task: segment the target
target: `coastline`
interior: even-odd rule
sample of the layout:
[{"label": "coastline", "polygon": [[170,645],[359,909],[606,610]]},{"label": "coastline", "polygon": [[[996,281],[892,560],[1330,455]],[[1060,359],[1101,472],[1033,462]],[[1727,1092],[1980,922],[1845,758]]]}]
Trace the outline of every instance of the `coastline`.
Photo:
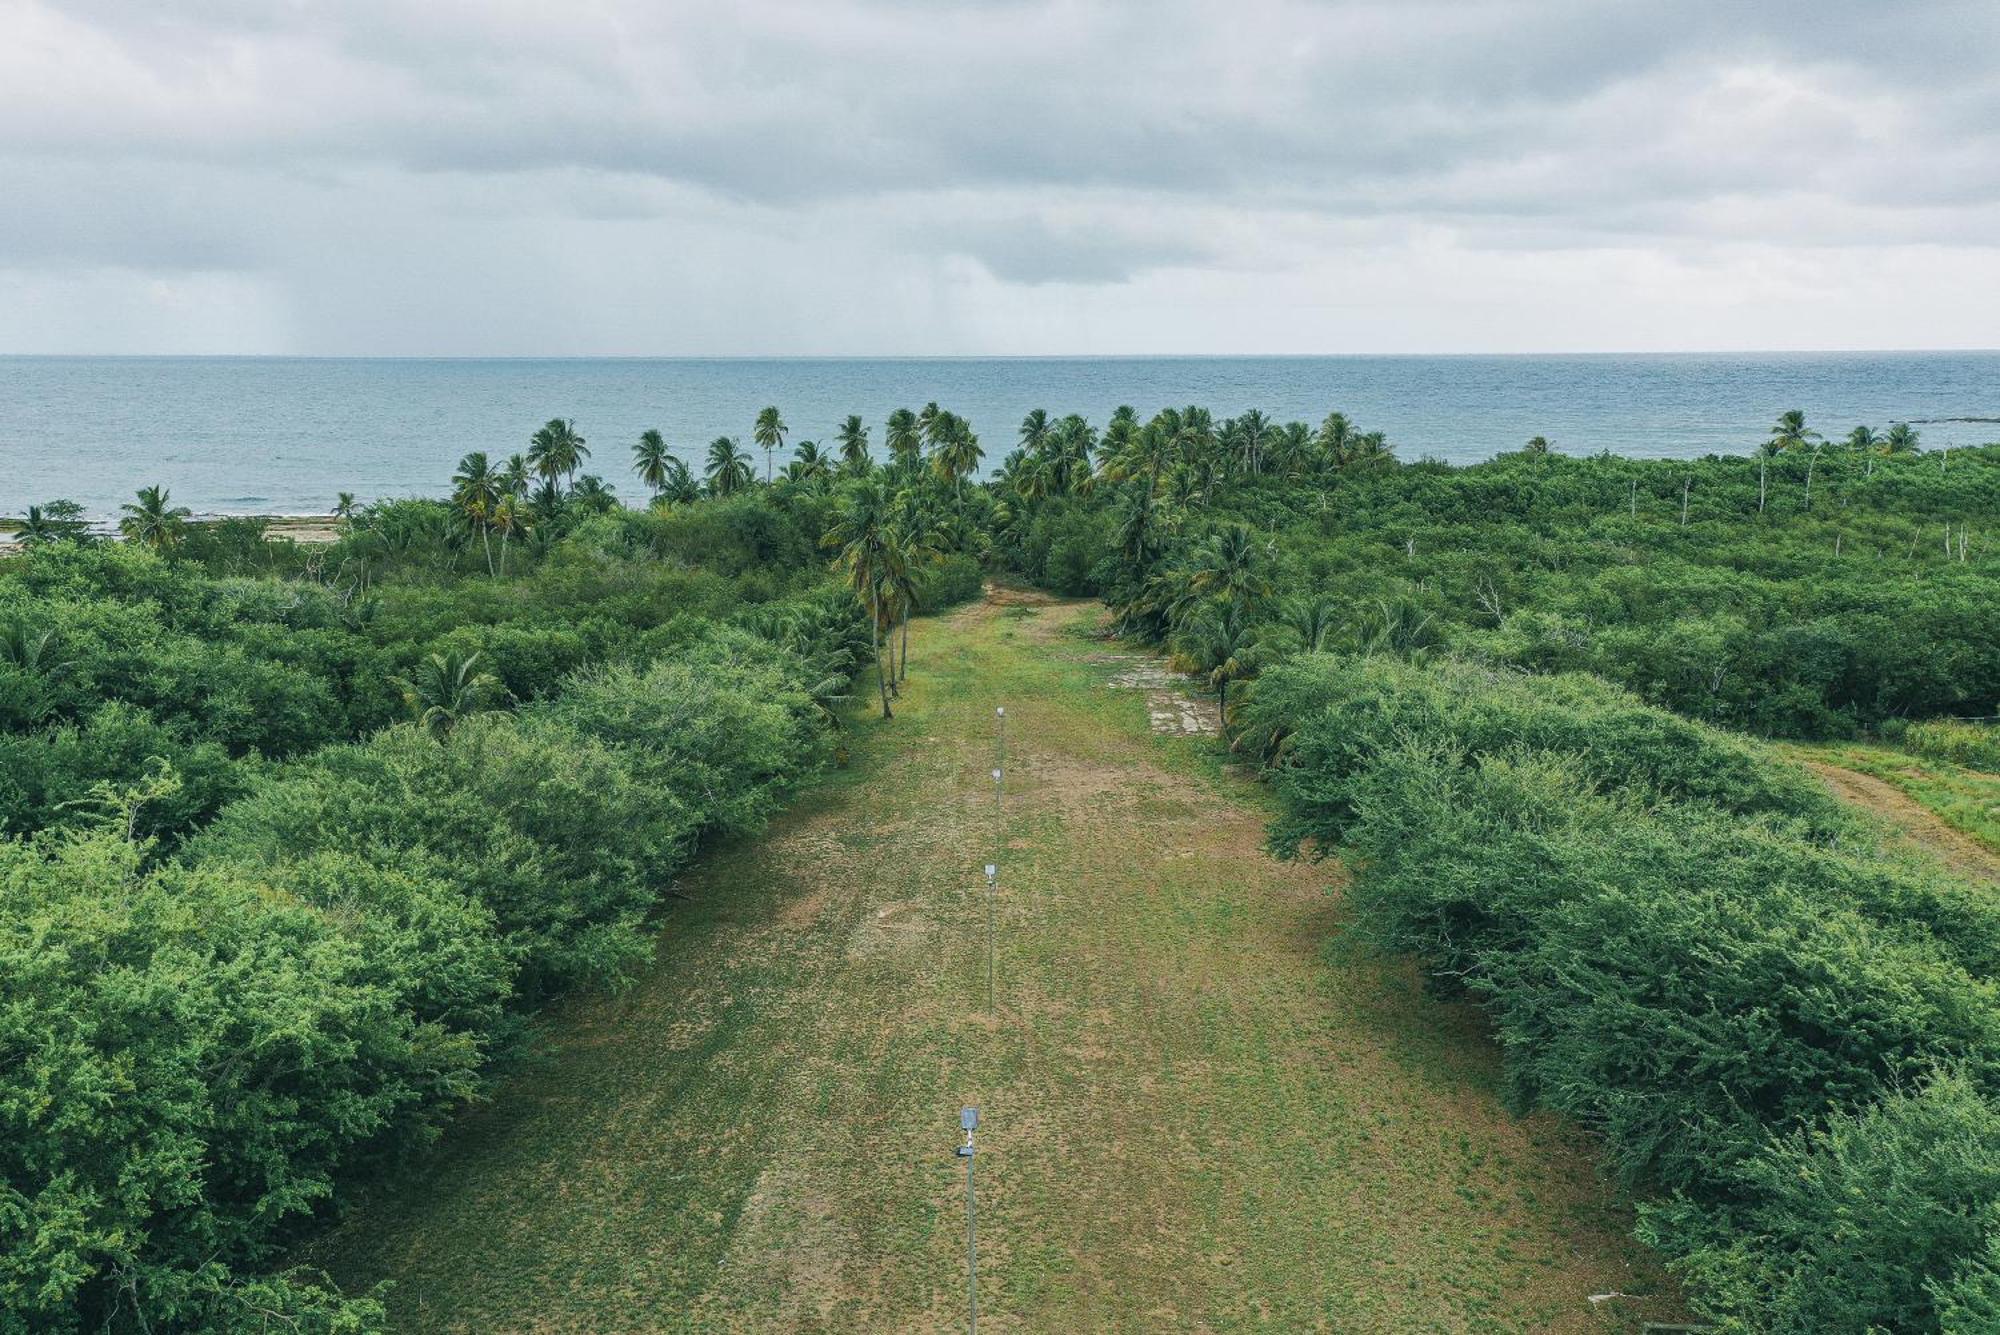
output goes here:
[{"label": "coastline", "polygon": [[[240,514],[204,513],[189,517],[189,526],[210,527],[234,520],[260,521],[266,525],[264,536],[268,542],[283,539],[303,545],[330,545],[341,538],[338,520],[327,514]],[[19,549],[18,533],[22,525],[17,518],[0,519],[0,554]],[[113,541],[124,541],[113,521],[93,519],[88,526],[91,536]]]}]

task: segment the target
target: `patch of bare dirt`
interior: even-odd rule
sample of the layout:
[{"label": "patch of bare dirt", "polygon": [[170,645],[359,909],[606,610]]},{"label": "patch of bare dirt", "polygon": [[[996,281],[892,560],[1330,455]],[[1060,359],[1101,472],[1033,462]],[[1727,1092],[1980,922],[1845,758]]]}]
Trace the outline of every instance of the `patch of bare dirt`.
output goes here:
[{"label": "patch of bare dirt", "polygon": [[2000,857],[1963,833],[1955,830],[1894,785],[1867,774],[1824,762],[1808,761],[1806,766],[1821,777],[1838,798],[1882,817],[1910,843],[1932,854],[1958,874],[1977,880],[2000,883]]},{"label": "patch of bare dirt", "polygon": [[1002,585],[989,582],[983,587],[985,601],[997,607],[1044,607],[1061,605],[1063,601],[1050,594],[1036,589]]}]

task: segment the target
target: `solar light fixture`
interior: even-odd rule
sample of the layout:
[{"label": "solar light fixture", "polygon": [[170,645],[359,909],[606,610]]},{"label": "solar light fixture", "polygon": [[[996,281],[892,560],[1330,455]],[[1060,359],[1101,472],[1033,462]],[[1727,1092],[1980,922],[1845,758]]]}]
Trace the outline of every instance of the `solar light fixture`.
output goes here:
[{"label": "solar light fixture", "polygon": [[979,1113],[977,1107],[969,1106],[961,1109],[960,1122],[961,1128],[969,1133],[977,1128],[979,1121]]},{"label": "solar light fixture", "polygon": [[1000,768],[996,767],[991,770],[991,776],[996,783],[1001,781],[1003,772]]},{"label": "solar light fixture", "polygon": [[993,863],[986,863],[984,869],[985,875],[990,882],[997,878],[997,865]]}]

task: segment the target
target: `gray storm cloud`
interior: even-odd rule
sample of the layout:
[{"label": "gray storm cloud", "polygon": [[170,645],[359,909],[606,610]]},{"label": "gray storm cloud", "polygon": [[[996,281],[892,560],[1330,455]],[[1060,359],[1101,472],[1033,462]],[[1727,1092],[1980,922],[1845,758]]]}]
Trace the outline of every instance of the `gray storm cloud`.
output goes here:
[{"label": "gray storm cloud", "polygon": [[0,350],[480,353],[1206,351],[1632,347],[1991,346],[2000,264],[2000,5],[1981,3],[1649,4],[1594,0],[1392,3],[897,3],[301,4],[0,0],[0,329]]}]

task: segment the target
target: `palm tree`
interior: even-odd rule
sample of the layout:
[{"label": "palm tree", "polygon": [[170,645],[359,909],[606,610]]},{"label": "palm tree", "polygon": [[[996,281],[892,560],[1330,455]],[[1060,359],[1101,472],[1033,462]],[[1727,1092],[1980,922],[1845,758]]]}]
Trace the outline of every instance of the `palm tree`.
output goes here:
[{"label": "palm tree", "polygon": [[531,435],[527,462],[537,475],[550,483],[559,476],[571,483],[582,461],[591,455],[584,438],[576,432],[573,421],[565,419],[552,419]]},{"label": "palm tree", "polygon": [[753,440],[764,448],[767,456],[767,485],[771,482],[773,452],[783,446],[787,428],[776,406],[767,406],[758,413],[753,429]]},{"label": "palm tree", "polygon": [[1843,442],[1851,449],[1857,452],[1872,452],[1878,448],[1882,440],[1881,436],[1867,425],[1856,425]]},{"label": "palm tree", "polygon": [[1355,435],[1352,424],[1344,413],[1335,411],[1329,413],[1323,420],[1317,432],[1316,441],[1325,454],[1330,467],[1337,471],[1344,469],[1350,460],[1350,447]]},{"label": "palm tree", "polygon": [[1279,469],[1288,477],[1296,477],[1314,463],[1313,454],[1313,429],[1306,422],[1294,420],[1285,424],[1277,430],[1271,453]]},{"label": "palm tree", "polygon": [[535,520],[539,523],[555,519],[563,512],[566,502],[564,493],[553,478],[543,478],[535,487],[527,500]]},{"label": "palm tree", "polygon": [[342,491],[337,494],[337,499],[331,513],[334,518],[345,523],[351,523],[354,516],[356,505],[355,493]]},{"label": "palm tree", "polygon": [[56,634],[53,629],[31,630],[26,620],[17,614],[0,631],[0,664],[11,666],[26,680],[10,693],[9,712],[30,722],[39,722],[54,711],[58,702],[50,687],[71,665],[55,653]]},{"label": "palm tree", "polygon": [[1377,455],[1386,453],[1386,445],[1378,432],[1368,435],[1356,431],[1349,419],[1343,413],[1333,412],[1324,419],[1318,433],[1318,441],[1325,453],[1329,465],[1336,471],[1350,471],[1375,461]]},{"label": "palm tree", "polygon": [[1092,479],[1091,460],[1095,434],[1086,419],[1077,414],[1068,414],[1051,429],[1048,446],[1052,488],[1059,492],[1073,492],[1087,489]]},{"label": "palm tree", "polygon": [[0,661],[30,676],[39,675],[55,676],[67,666],[52,653],[56,637],[54,629],[44,629],[38,633],[30,629],[25,619],[17,613],[0,632]]},{"label": "palm tree", "polygon": [[1260,410],[1252,408],[1235,420],[1233,435],[1241,463],[1252,477],[1257,476],[1262,472],[1264,458],[1277,434],[1277,429]]},{"label": "palm tree", "polygon": [[889,697],[889,681],[881,659],[881,636],[886,591],[900,570],[901,556],[894,543],[892,529],[894,521],[892,501],[883,482],[876,476],[849,491],[834,523],[823,538],[823,545],[837,550],[837,562],[847,570],[848,583],[867,610],[871,634],[871,649],[877,670],[882,719],[893,718]]},{"label": "palm tree", "polygon": [[939,443],[939,419],[946,414],[934,400],[927,403],[917,414],[916,423],[918,433],[925,446],[935,449]]},{"label": "palm tree", "polygon": [[898,408],[889,415],[886,425],[885,441],[895,463],[906,464],[920,456],[923,444],[923,427],[917,415],[906,408]]},{"label": "palm tree", "polygon": [[1050,460],[1040,456],[1033,456],[1018,448],[1009,452],[1002,462],[997,475],[1002,485],[1024,500],[1038,500],[1048,495],[1052,487],[1054,475]]},{"label": "palm tree", "polygon": [[157,552],[167,552],[178,546],[185,534],[186,524],[191,515],[189,508],[171,506],[168,490],[156,485],[139,489],[135,503],[126,503],[121,508],[123,515],[118,526],[124,536]]},{"label": "palm tree", "polygon": [[1772,428],[1770,438],[1765,449],[1770,453],[1788,452],[1807,447],[1809,443],[1823,439],[1818,432],[1808,429],[1804,413],[1800,410],[1790,410],[1781,414]]},{"label": "palm tree", "polygon": [[[1143,478],[1148,491],[1156,490],[1160,475],[1174,455],[1179,429],[1178,413],[1166,409],[1150,421],[1125,434],[1124,443],[1115,454],[1108,454],[1103,461],[1103,472],[1110,481],[1124,481]],[[1107,431],[1107,442],[1112,434]]]},{"label": "palm tree", "polygon": [[1338,603],[1328,595],[1287,597],[1278,609],[1278,622],[1296,636],[1304,652],[1322,652],[1328,638],[1338,626]]},{"label": "palm tree", "polygon": [[788,467],[788,477],[794,481],[807,486],[815,487],[825,482],[831,475],[831,460],[815,441],[803,440],[794,447],[794,459]]},{"label": "palm tree", "polygon": [[1522,453],[1532,456],[1545,456],[1551,453],[1552,448],[1550,443],[1544,436],[1536,435],[1527,442]]},{"label": "palm tree", "polygon": [[1357,472],[1386,467],[1394,463],[1393,450],[1382,431],[1372,431],[1361,434],[1354,438],[1350,448],[1348,461],[1345,466],[1348,470]]},{"label": "palm tree", "polygon": [[1386,653],[1418,660],[1444,643],[1444,636],[1433,615],[1408,593],[1399,593],[1391,597],[1377,600],[1374,608],[1364,616],[1358,635],[1365,654]]},{"label": "palm tree", "polygon": [[1181,460],[1188,463],[1200,463],[1214,454],[1219,442],[1210,411],[1198,405],[1190,405],[1180,413],[1177,443]]},{"label": "palm tree", "polygon": [[677,456],[670,456],[667,462],[662,488],[654,503],[687,504],[700,498],[700,486],[686,462]]},{"label": "palm tree", "polygon": [[1818,432],[1808,429],[1803,410],[1790,410],[1781,414],[1771,429],[1770,436],[1760,449],[1759,490],[1759,514],[1765,511],[1767,497],[1768,461],[1775,455],[1805,448],[1811,443],[1823,439]]},{"label": "palm tree", "polygon": [[1175,638],[1175,657],[1201,674],[1218,696],[1218,713],[1225,742],[1229,736],[1229,685],[1256,675],[1259,634],[1242,608],[1232,605],[1219,606],[1209,605],[1187,623]]},{"label": "palm tree", "polygon": [[1131,405],[1119,405],[1112,413],[1099,444],[1099,464],[1118,455],[1129,445],[1139,429],[1136,411]]},{"label": "palm tree", "polygon": [[1145,574],[1159,554],[1161,545],[1155,510],[1154,495],[1150,487],[1132,486],[1124,489],[1114,512],[1118,549],[1126,565],[1137,574]]},{"label": "palm tree", "polygon": [[718,496],[734,494],[754,483],[754,473],[750,455],[741,449],[735,438],[724,436],[715,439],[709,447],[706,474],[709,491]]},{"label": "palm tree", "polygon": [[[868,438],[869,430],[858,414],[849,414],[837,430],[839,454],[844,470],[855,477],[866,473],[871,463]],[[908,410],[897,410],[906,415]],[[892,430],[895,418],[892,414]]]},{"label": "palm tree", "polygon": [[941,413],[937,428],[940,438],[933,455],[934,466],[942,477],[953,483],[962,496],[965,478],[976,469],[984,456],[976,435],[966,421],[955,414]]},{"label": "palm tree", "polygon": [[1230,523],[1194,553],[1190,587],[1194,592],[1219,598],[1234,608],[1244,610],[1270,592],[1270,584],[1263,572],[1263,562],[1252,531],[1246,524]]},{"label": "palm tree", "polygon": [[529,489],[529,480],[533,474],[531,467],[525,455],[518,452],[509,457],[505,465],[500,472],[501,483],[505,490],[519,495],[525,495]]},{"label": "palm tree", "polygon": [[597,475],[584,475],[576,483],[572,490],[571,500],[586,512],[594,514],[606,514],[618,507],[614,488]]},{"label": "palm tree", "polygon": [[1881,441],[1880,452],[1886,456],[1914,453],[1919,449],[1920,433],[1906,422],[1893,423]]},{"label": "palm tree", "polygon": [[1024,417],[1019,430],[1019,440],[1022,448],[1032,454],[1041,451],[1049,440],[1050,424],[1047,412],[1041,408],[1034,408]]},{"label": "palm tree", "polygon": [[24,546],[43,545],[57,540],[64,535],[57,521],[46,515],[41,506],[31,505],[19,523],[16,535],[17,541]]},{"label": "palm tree", "polygon": [[488,456],[482,451],[473,451],[463,457],[453,478],[452,501],[469,529],[480,536],[491,578],[495,573],[492,547],[490,519],[501,494],[500,478],[489,465]]},{"label": "palm tree", "polygon": [[[889,542],[897,557],[887,585],[893,600],[900,641],[900,666],[894,671],[893,683],[906,678],[909,624],[912,611],[919,605],[922,589],[919,567],[937,559],[945,551],[946,535],[938,517],[917,488],[906,488],[897,494],[892,506]],[[897,660],[892,646],[892,662]]]},{"label": "palm tree", "polygon": [[493,509],[489,522],[491,529],[501,535],[499,573],[502,577],[506,576],[508,545],[513,534],[526,530],[526,516],[517,493],[510,489],[503,492]]},{"label": "palm tree", "polygon": [[633,450],[634,471],[651,490],[656,501],[666,482],[668,471],[667,461],[671,455],[661,433],[654,428],[643,432]]},{"label": "palm tree", "polygon": [[497,705],[505,693],[496,677],[475,670],[481,654],[475,652],[462,658],[452,653],[434,653],[428,656],[410,677],[397,682],[419,725],[440,741],[447,737],[457,725],[472,714]]}]

